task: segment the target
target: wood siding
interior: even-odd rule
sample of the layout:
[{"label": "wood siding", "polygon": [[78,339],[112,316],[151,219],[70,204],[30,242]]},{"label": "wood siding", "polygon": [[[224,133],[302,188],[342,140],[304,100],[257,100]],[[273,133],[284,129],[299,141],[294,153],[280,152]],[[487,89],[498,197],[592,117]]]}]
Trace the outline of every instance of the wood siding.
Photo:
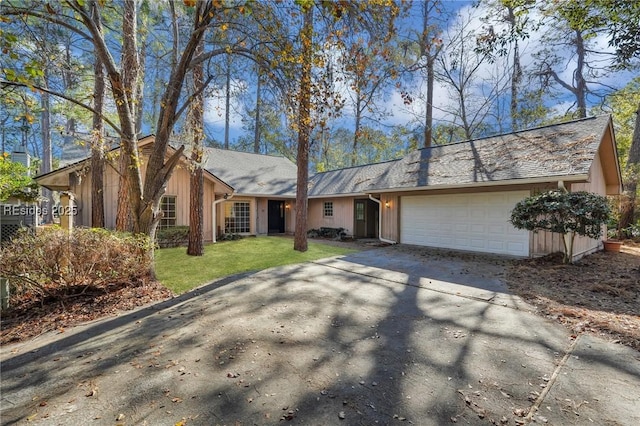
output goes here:
[{"label": "wood siding", "polygon": [[[179,164],[175,169],[167,185],[165,195],[176,196],[176,225],[181,226],[189,226],[189,208],[190,174],[187,168]],[[116,170],[117,165],[109,165],[105,166],[104,189],[105,221],[105,228],[115,229],[119,181],[119,176]],[[75,222],[75,226],[91,226],[91,176],[88,172],[85,176],[71,178],[76,182],[72,186],[79,212]],[[204,178],[204,221],[203,232],[205,241],[211,241],[213,228],[212,221],[212,205],[215,195],[215,183],[210,179]],[[142,169],[143,177],[146,169],[143,163]]]},{"label": "wood siding", "polygon": [[380,199],[381,203],[380,207],[381,211],[380,217],[381,223],[381,237],[390,241],[399,242],[399,196],[392,194],[382,194]]},{"label": "wood siding", "polygon": [[[592,164],[589,174],[589,181],[582,183],[574,183],[566,188],[572,192],[585,191],[603,195],[607,195],[607,186],[600,156],[601,155],[597,155]],[[540,256],[565,250],[563,249],[562,235],[555,233],[543,232],[539,232],[532,235],[533,256]],[[606,238],[606,227],[604,227],[602,237],[598,239],[593,239],[586,237],[576,236],[574,243],[574,261],[586,255],[594,252],[602,248],[602,239]]]},{"label": "wood siding", "polygon": [[[308,203],[308,229],[318,229],[322,227],[339,228],[344,228],[347,235],[353,235],[354,229],[354,201],[356,197],[341,197],[337,198],[310,199]],[[333,202],[333,217],[324,217],[324,202]]]}]

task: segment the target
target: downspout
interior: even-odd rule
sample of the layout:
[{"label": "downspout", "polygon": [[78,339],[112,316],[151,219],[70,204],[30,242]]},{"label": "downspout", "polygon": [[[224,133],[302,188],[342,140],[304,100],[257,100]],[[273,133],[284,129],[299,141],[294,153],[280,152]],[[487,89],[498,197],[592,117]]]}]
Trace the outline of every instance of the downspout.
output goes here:
[{"label": "downspout", "polygon": [[220,199],[216,200],[213,201],[212,206],[212,242],[215,243],[217,242],[216,232],[217,228],[216,219],[217,219],[216,214],[217,205],[222,202],[226,201],[234,197],[234,193],[229,194],[231,195],[225,193],[224,197]]},{"label": "downspout", "polygon": [[381,201],[375,198],[370,194],[367,194],[370,200],[371,200],[377,203],[379,207],[379,211],[380,213],[379,217],[378,230],[379,237],[378,237],[381,242],[384,242],[390,244],[397,244],[397,242],[392,240],[386,239],[382,237],[382,212],[383,210]]}]

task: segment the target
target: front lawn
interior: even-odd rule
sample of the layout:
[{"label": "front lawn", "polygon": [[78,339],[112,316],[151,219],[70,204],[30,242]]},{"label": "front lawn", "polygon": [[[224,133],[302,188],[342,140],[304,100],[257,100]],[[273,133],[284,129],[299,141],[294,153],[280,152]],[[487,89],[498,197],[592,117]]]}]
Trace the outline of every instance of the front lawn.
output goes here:
[{"label": "front lawn", "polygon": [[307,252],[303,253],[293,250],[293,240],[289,238],[277,237],[260,237],[221,242],[205,245],[205,255],[200,257],[186,255],[186,247],[160,249],[155,252],[155,269],[158,280],[175,293],[180,294],[206,283],[222,277],[250,271],[260,270],[278,266],[305,262],[328,257],[352,253],[354,250],[318,243],[309,242]]}]

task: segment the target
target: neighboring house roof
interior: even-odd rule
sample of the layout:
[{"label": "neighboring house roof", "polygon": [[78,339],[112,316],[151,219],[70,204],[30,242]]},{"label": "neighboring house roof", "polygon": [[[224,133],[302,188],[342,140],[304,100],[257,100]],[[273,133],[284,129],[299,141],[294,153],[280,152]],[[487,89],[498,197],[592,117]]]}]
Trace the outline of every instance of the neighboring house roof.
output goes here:
[{"label": "neighboring house roof", "polygon": [[60,167],[64,167],[77,162],[85,159],[91,155],[91,150],[89,144],[71,143],[67,143],[62,146],[61,153],[59,160]]},{"label": "neighboring house roof", "polygon": [[[611,129],[610,116],[599,116],[502,135],[416,150],[396,161],[333,171],[314,176],[311,181],[311,194],[320,196],[325,190],[330,194],[380,192],[392,190],[408,190],[525,183],[533,181],[554,180],[587,180],[591,166],[598,152],[605,132]],[[619,171],[613,145],[617,179],[611,178],[619,185]]]},{"label": "neighboring house roof", "polygon": [[277,156],[266,155],[212,148],[205,148],[205,169],[224,181],[231,183],[237,195],[244,195],[261,196],[265,195],[289,197],[295,197],[297,172],[296,165],[286,158]]}]

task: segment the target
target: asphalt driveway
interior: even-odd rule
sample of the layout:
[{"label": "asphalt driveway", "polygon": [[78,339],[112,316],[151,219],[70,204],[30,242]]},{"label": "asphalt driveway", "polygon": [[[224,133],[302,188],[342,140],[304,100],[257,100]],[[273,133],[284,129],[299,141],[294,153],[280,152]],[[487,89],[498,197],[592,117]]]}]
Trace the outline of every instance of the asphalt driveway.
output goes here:
[{"label": "asphalt driveway", "polygon": [[588,336],[572,337],[563,327],[532,314],[529,306],[509,294],[500,279],[508,258],[419,251],[397,246],[359,252],[348,256],[263,271],[218,281],[175,299],[154,306],[1,349],[1,424],[173,425],[254,424],[368,425],[377,424],[520,424],[530,421],[552,424],[640,425],[640,352]]}]

